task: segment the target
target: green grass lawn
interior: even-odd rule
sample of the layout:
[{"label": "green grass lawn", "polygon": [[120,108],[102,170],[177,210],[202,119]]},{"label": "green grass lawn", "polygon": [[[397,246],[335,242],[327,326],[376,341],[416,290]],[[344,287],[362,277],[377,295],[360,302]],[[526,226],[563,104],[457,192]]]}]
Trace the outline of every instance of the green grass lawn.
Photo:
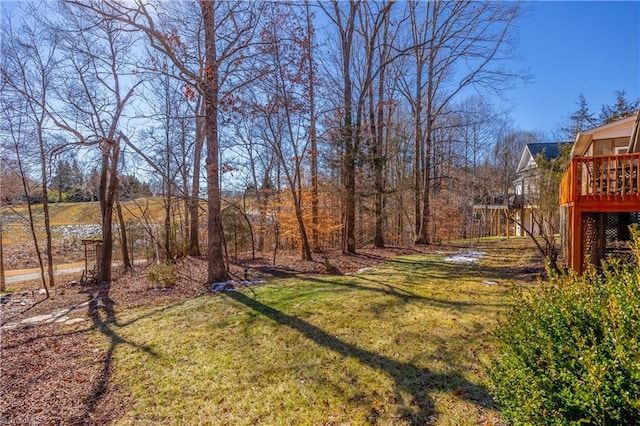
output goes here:
[{"label": "green grass lawn", "polygon": [[338,424],[415,424],[470,425],[499,423],[499,414],[490,396],[485,370],[493,354],[494,330],[499,312],[508,306],[513,285],[536,285],[517,281],[511,267],[525,264],[534,252],[521,240],[486,242],[486,256],[475,266],[445,263],[442,255],[402,257],[367,273],[347,276],[279,279],[253,289],[202,297],[148,311],[122,313],[116,322],[104,324],[95,344],[109,344],[109,369],[116,394],[128,408],[116,424],[227,424],[231,425]]}]

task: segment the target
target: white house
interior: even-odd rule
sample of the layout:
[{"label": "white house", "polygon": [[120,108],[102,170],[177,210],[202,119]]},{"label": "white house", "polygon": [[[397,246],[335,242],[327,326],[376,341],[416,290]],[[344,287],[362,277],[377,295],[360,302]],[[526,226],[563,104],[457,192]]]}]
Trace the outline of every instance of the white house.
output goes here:
[{"label": "white house", "polygon": [[547,159],[557,158],[561,153],[560,148],[568,143],[530,143],[525,146],[516,170],[516,179],[513,183],[514,191],[514,195],[510,203],[512,207],[516,208],[515,221],[516,219],[516,235],[521,236],[525,236],[529,232],[535,235],[540,235],[540,230],[534,219],[534,215],[533,211],[538,194],[538,186],[539,176],[538,165],[536,161],[537,156],[541,154]]}]

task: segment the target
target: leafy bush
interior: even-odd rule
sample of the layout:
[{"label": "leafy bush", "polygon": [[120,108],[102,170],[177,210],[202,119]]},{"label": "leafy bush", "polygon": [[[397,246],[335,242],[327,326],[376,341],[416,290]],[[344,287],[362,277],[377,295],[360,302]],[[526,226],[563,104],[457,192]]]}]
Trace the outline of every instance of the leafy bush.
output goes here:
[{"label": "leafy bush", "polygon": [[169,263],[164,263],[156,266],[152,267],[147,270],[147,278],[152,282],[158,285],[165,287],[171,287],[177,284],[177,277],[175,273],[175,269],[173,264]]},{"label": "leafy bush", "polygon": [[[494,362],[490,372],[493,382],[493,393],[500,404],[504,415],[515,424],[545,424],[564,425],[585,424],[608,425],[640,425],[640,268],[636,265],[627,265],[614,258],[604,261],[601,272],[591,268],[580,278],[573,274],[554,278],[538,292],[526,295],[521,293],[516,297],[516,303],[499,329],[500,355]],[[640,246],[638,229],[633,228],[633,250],[636,260],[640,259]]]}]

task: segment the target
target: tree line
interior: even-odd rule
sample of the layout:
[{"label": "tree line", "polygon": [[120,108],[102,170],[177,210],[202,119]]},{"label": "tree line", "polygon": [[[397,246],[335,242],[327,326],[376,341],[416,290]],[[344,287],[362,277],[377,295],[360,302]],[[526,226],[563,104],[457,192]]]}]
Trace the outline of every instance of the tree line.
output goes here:
[{"label": "tree line", "polygon": [[[2,30],[1,89],[3,166],[26,182],[36,179],[43,192],[66,192],[60,178],[59,167],[79,155],[96,174],[93,178],[100,207],[103,245],[98,280],[110,282],[114,218],[127,176],[151,181],[164,201],[165,252],[169,261],[179,254],[207,255],[209,283],[227,280],[224,249],[250,241],[253,252],[294,246],[307,261],[328,247],[354,253],[364,244],[384,245],[426,244],[470,235],[472,203],[499,194],[508,197],[523,145],[541,136],[514,128],[507,113],[491,103],[488,96],[529,77],[525,72],[506,67],[515,50],[514,27],[522,12],[520,2],[453,2],[331,1],[259,2],[213,1],[170,2],[68,1],[57,3],[27,3],[4,9]],[[48,197],[43,197],[44,225],[48,231]],[[48,259],[49,282],[53,284],[52,259]],[[182,239],[170,238],[179,227]]]},{"label": "tree line", "polygon": [[[10,158],[4,157],[4,162],[0,174],[2,180],[0,205],[9,205],[28,201],[41,203],[43,197],[47,196],[49,202],[85,202],[98,201],[99,183],[99,173],[97,169],[87,172],[82,169],[77,159],[64,159],[58,160],[49,176],[48,194],[44,194],[38,182],[25,175],[24,178],[27,182],[27,191],[26,194],[22,182],[23,177],[16,173],[16,164],[12,162]],[[118,190],[124,200],[154,196],[154,188],[151,183],[142,181],[138,176],[131,174],[120,174],[119,179],[119,185]]]}]

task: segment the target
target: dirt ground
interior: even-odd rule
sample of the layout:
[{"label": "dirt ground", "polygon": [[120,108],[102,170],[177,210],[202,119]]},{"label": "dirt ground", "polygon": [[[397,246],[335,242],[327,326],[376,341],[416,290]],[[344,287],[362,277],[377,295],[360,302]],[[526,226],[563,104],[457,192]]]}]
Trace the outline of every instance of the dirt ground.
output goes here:
[{"label": "dirt ground", "polygon": [[[210,293],[211,289],[206,283],[206,259],[187,257],[176,263],[177,284],[166,289],[148,281],[144,267],[118,272],[113,282],[108,285],[82,287],[71,282],[75,277],[60,277],[49,299],[40,293],[38,282],[22,284],[20,289],[0,306],[0,424],[76,425],[107,424],[118,418],[120,413],[126,409],[123,402],[110,397],[109,373],[111,352],[96,348],[94,330],[102,331],[108,338],[109,322],[115,322],[118,314],[128,309],[159,306]],[[316,260],[309,262],[301,261],[294,253],[281,253],[274,266],[271,259],[245,259],[233,262],[228,266],[234,280],[260,280],[272,277],[285,277],[299,275],[344,274],[381,264],[398,255],[435,251],[456,252],[470,247],[446,245],[413,248],[360,249],[358,254],[348,255],[336,251],[316,255]],[[23,320],[70,308],[77,307],[67,315],[76,317],[74,325],[38,322],[24,326]],[[532,265],[534,271],[541,271],[541,265]]]}]

